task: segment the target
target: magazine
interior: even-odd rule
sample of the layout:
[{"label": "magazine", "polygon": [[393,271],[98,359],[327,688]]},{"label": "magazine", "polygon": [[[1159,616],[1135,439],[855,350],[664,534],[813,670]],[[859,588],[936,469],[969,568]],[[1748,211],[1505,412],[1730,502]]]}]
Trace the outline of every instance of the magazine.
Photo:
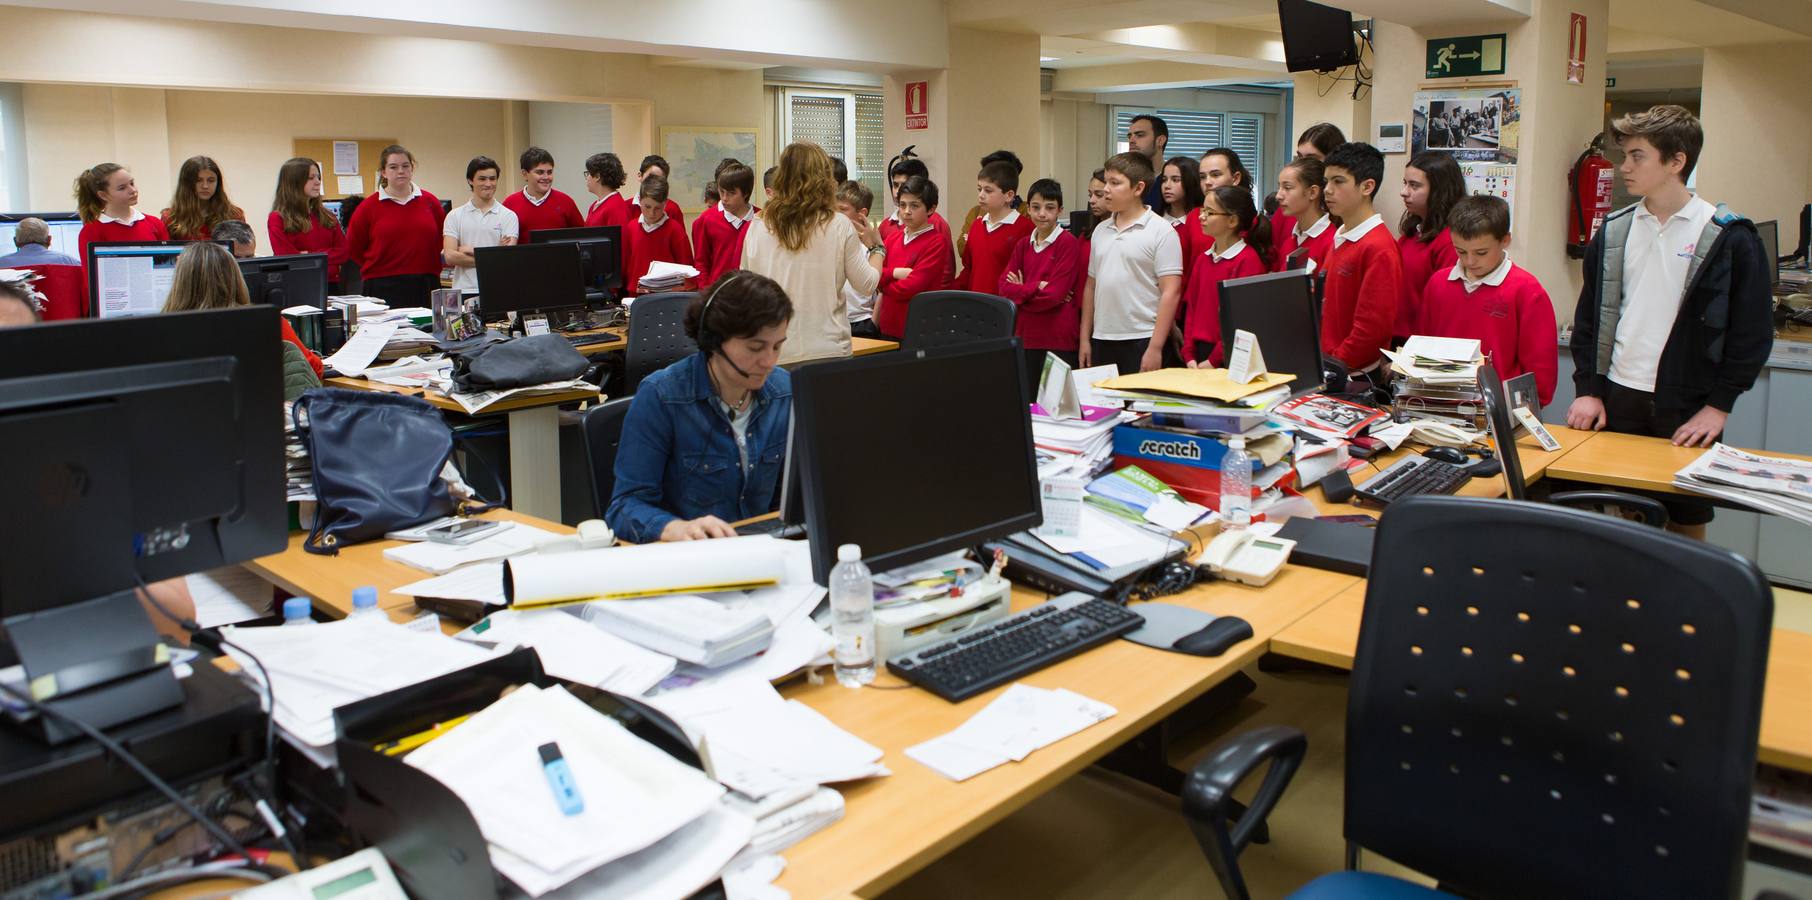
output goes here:
[{"label": "magazine", "polygon": [[1389,416],[1385,411],[1321,394],[1308,394],[1282,403],[1273,411],[1273,415],[1286,421],[1323,431],[1342,435],[1349,439],[1359,436],[1373,423],[1386,420]]},{"label": "magazine", "polygon": [[1812,460],[1757,455],[1718,443],[1676,474],[1673,482],[1676,487],[1745,505],[1812,525]]}]

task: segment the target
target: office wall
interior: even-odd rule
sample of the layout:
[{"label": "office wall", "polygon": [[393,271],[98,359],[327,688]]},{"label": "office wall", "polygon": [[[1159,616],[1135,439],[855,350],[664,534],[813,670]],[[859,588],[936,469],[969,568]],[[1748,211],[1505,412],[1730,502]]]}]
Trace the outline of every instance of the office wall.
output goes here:
[{"label": "office wall", "polygon": [[1045,166],[1039,177],[1054,177],[1064,188],[1066,210],[1085,210],[1087,184],[1092,173],[1106,159],[1111,125],[1108,107],[1097,102],[1093,95],[1074,96],[1058,94],[1042,103],[1041,127],[1042,155]]},{"label": "office wall", "polygon": [[1797,43],[1706,48],[1700,108],[1708,140],[1697,169],[1696,187],[1712,202],[1723,202],[1755,221],[1779,220],[1782,245],[1790,246],[1798,239],[1797,215],[1812,194],[1812,99],[1805,88],[1812,45]]}]

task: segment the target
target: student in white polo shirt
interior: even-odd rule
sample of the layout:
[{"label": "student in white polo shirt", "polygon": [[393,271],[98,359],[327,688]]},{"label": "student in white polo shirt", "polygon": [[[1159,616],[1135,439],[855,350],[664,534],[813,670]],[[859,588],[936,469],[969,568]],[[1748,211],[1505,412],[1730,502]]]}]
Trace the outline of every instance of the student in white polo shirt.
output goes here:
[{"label": "student in white polo shirt", "polygon": [[1171,339],[1182,288],[1182,248],[1176,229],[1144,205],[1144,192],[1155,176],[1149,160],[1137,153],[1121,153],[1109,159],[1104,166],[1107,206],[1111,216],[1096,227],[1091,238],[1087,277],[1082,298],[1079,362],[1082,367],[1112,363],[1124,374],[1182,365]]},{"label": "student in white polo shirt", "polygon": [[483,155],[472,158],[467,167],[467,180],[472,196],[467,203],[449,212],[443,226],[443,257],[448,264],[455,267],[454,287],[467,296],[477,292],[475,248],[507,246],[516,244],[521,229],[518,215],[495,200],[501,169],[493,159]]}]

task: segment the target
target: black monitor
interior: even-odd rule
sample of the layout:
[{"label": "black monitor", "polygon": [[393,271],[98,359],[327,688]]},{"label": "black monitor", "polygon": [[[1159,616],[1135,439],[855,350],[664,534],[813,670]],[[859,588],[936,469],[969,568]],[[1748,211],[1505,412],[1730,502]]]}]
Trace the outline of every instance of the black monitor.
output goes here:
[{"label": "black monitor", "polygon": [[874,571],[888,570],[1040,525],[1042,513],[1034,456],[1027,386],[1017,337],[935,349],[911,350],[805,366],[792,373],[794,450],[797,455],[815,581],[826,585],[840,544],[860,544],[865,562]]},{"label": "black monitor", "polygon": [[1219,288],[1220,320],[1222,341],[1230,347],[1236,330],[1247,330],[1256,336],[1267,370],[1294,375],[1293,391],[1321,390],[1322,384],[1322,356],[1312,276],[1300,269],[1222,281]]},{"label": "black monitor", "polygon": [[1779,253],[1778,222],[1773,220],[1756,223],[1756,227],[1764,248],[1764,252],[1771,284],[1778,285],[1779,281]]},{"label": "black monitor", "polygon": [[595,227],[544,229],[533,231],[533,243],[571,243],[578,246],[588,294],[600,294],[612,300],[621,294],[623,287],[621,268],[622,252],[621,226],[601,226]]},{"label": "black monitor", "polygon": [[272,305],[281,311],[293,306],[304,305],[326,311],[328,295],[327,255],[318,253],[242,259],[237,262],[245,279],[252,302]]},{"label": "black monitor", "polygon": [[1277,0],[1277,10],[1288,71],[1329,71],[1357,63],[1359,59],[1350,12],[1306,0]]},{"label": "black monitor", "polygon": [[1527,500],[1527,493],[1515,440],[1516,433],[1511,411],[1511,402],[1502,380],[1491,363],[1485,363],[1477,370],[1477,382],[1485,400],[1488,426],[1494,449],[1501,465],[1506,487],[1506,496],[1515,500]]},{"label": "black monitor", "polygon": [[586,303],[584,278],[578,246],[570,243],[547,243],[474,248],[480,308],[484,318],[495,320],[507,313],[583,307]]},{"label": "black monitor", "polygon": [[[172,282],[177,258],[190,241],[145,241],[141,242],[95,242],[88,245],[84,262],[87,268],[89,303],[88,317],[109,318],[160,313]],[[214,241],[227,249],[231,253],[231,241]]]}]

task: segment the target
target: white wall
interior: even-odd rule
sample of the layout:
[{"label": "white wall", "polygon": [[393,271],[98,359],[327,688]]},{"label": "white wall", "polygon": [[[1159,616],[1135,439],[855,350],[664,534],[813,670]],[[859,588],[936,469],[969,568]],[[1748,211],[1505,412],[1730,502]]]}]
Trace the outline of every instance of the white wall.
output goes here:
[{"label": "white wall", "polygon": [[[600,152],[615,152],[622,156],[622,151],[613,139],[615,108],[612,104],[584,104],[535,101],[527,104],[529,116],[529,141],[549,151],[555,159],[555,187],[572,196],[583,213],[594,200],[587,190],[584,163],[590,155]],[[503,181],[514,189],[520,180],[519,160],[499,160],[504,166]],[[624,167],[632,173],[639,160],[626,158]]]},{"label": "white wall", "polygon": [[1797,239],[1798,212],[1812,195],[1812,97],[1806,90],[1807,60],[1812,57],[1812,45],[1797,43],[1706,48],[1700,109],[1707,138],[1697,169],[1696,185],[1710,202],[1723,202],[1755,221],[1778,220],[1782,244],[1789,246]]}]

